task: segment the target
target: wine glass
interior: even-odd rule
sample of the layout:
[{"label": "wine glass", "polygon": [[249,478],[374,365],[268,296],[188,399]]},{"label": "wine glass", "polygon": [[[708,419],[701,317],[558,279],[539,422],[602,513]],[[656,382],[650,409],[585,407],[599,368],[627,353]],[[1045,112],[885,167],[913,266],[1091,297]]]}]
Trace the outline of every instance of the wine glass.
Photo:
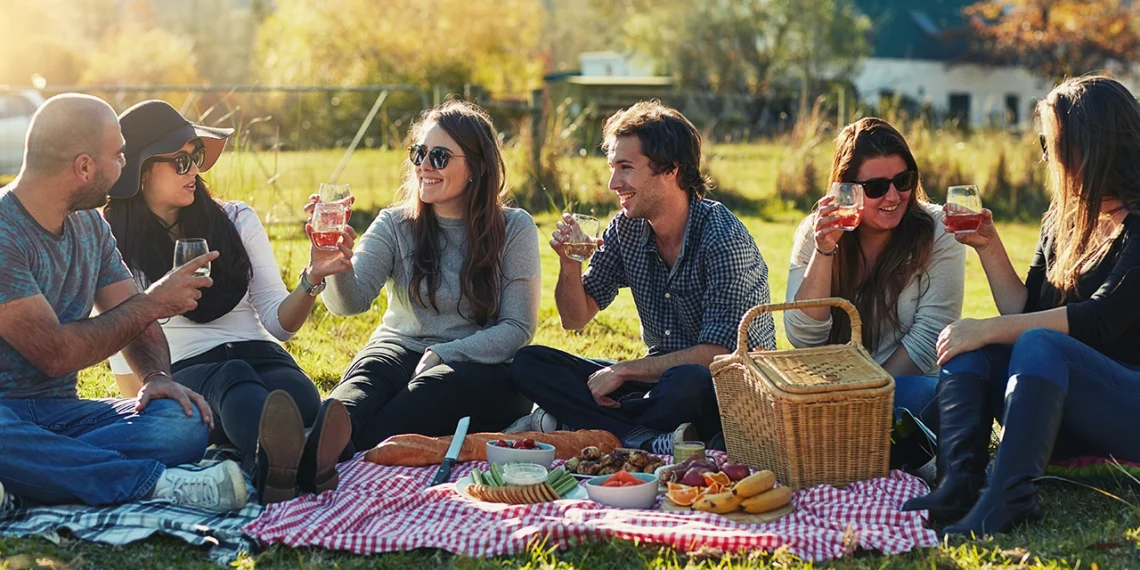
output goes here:
[{"label": "wine glass", "polygon": [[313,243],[318,249],[327,250],[336,250],[340,241],[347,222],[347,209],[343,203],[322,201],[315,204],[311,221],[312,231],[311,238]]},{"label": "wine glass", "polygon": [[838,209],[832,214],[838,217],[838,229],[845,231],[854,231],[860,223],[864,205],[864,190],[861,184],[853,183],[834,182],[831,186],[829,194],[835,197],[832,203]]},{"label": "wine glass", "polygon": [[[206,239],[198,238],[177,239],[175,246],[173,265],[175,269],[182,266],[198,257],[210,253]],[[194,271],[194,276],[210,276],[210,262]]]},{"label": "wine glass", "polygon": [[598,219],[591,216],[573,213],[572,217],[575,222],[569,240],[565,246],[566,255],[571,259],[582,262],[589,259],[597,248],[597,240],[600,229],[600,223]]},{"label": "wine glass", "polygon": [[982,203],[977,185],[957,185],[948,187],[947,196],[947,214],[944,223],[947,229],[957,234],[976,232],[982,223],[984,218],[982,211]]},{"label": "wine glass", "polygon": [[321,202],[340,202],[351,196],[350,187],[348,184],[320,183],[318,194]]}]

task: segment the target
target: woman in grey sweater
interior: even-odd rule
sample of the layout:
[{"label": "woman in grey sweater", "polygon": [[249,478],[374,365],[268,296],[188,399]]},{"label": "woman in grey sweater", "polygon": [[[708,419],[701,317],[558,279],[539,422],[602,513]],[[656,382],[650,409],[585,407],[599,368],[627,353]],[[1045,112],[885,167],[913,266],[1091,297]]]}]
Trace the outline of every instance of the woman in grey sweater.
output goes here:
[{"label": "woman in grey sweater", "polygon": [[324,299],[331,313],[344,316],[367,312],[383,286],[387,286],[388,304],[382,323],[355,358],[330,396],[344,402],[350,412],[356,449],[370,448],[393,434],[414,433],[435,436],[452,433],[459,418],[471,416],[471,431],[498,431],[531,409],[531,403],[513,388],[508,363],[519,348],[527,344],[535,334],[540,294],[540,269],[537,230],[533,219],[523,210],[504,207],[505,171],[497,135],[487,113],[468,102],[450,101],[428,111],[413,127],[408,167],[398,204],[381,211],[354,249],[354,270],[329,277]]},{"label": "woman in grey sweater", "polygon": [[[936,343],[941,329],[960,318],[964,292],[965,248],[943,229],[943,210],[927,201],[914,158],[901,134],[885,121],[868,117],[845,127],[838,137],[830,181],[861,183],[864,188],[865,202],[861,221],[853,232],[840,231],[832,196],[820,198],[817,211],[807,217],[796,232],[786,298],[797,301],[833,296],[843,297],[856,305],[863,322],[863,344],[877,362],[896,379],[895,405],[918,415],[929,425],[938,421],[932,402],[937,382]],[[788,338],[794,346],[803,347],[849,341],[850,326],[843,310],[819,308],[784,313]]]}]

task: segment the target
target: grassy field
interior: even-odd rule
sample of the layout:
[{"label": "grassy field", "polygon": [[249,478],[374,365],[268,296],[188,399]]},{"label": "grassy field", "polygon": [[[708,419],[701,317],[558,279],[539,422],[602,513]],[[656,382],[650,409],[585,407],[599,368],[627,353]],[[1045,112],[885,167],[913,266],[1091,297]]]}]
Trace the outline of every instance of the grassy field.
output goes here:
[{"label": "grassy field", "polygon": [[[896,557],[864,554],[818,566],[830,568],[1124,568],[1140,566],[1140,495],[1135,487],[1110,488],[1117,498],[1067,482],[1047,483],[1042,494],[1048,516],[1044,522],[998,538],[976,541],[954,540],[940,547]],[[480,560],[431,551],[364,557],[328,551],[274,547],[234,564],[239,568],[650,568],[815,568],[784,554],[727,556],[714,551],[692,556],[615,540],[554,553],[538,548],[519,556]],[[210,179],[221,195],[250,202],[268,223],[286,284],[292,287],[307,258],[308,244],[301,238],[299,204],[336,165],[338,151],[274,155],[236,152],[221,163]],[[19,540],[0,538],[0,570],[32,567],[71,568],[212,568],[201,552],[175,540],[159,538],[121,548],[101,546],[67,539],[58,546],[41,539]],[[561,330],[552,294],[558,267],[552,251],[542,247],[543,293],[536,344],[553,345],[582,355],[628,358],[643,354],[636,311],[628,291],[579,333]],[[355,352],[378,324],[385,300],[381,297],[368,314],[346,319],[330,316],[319,303],[308,323],[286,347],[327,394]],[[712,148],[712,168],[719,181],[739,199],[756,203],[772,197],[780,150],[774,144]],[[769,267],[770,289],[774,300],[784,299],[792,234],[803,213],[765,206],[741,217],[757,242]],[[386,204],[399,182],[400,154],[369,151],[357,155],[340,179],[353,185],[359,204]],[[604,161],[594,158],[568,160],[560,169],[575,173],[570,192],[586,198],[598,215],[612,215],[612,201],[606,201]],[[984,317],[997,314],[975,254],[968,257],[964,317]],[[1002,234],[1018,269],[1027,267],[1036,238],[1035,225],[1001,224]],[[102,365],[81,373],[80,390],[85,397],[117,396],[108,367]],[[549,235],[556,217],[550,213],[536,214],[542,236]],[[776,319],[781,347],[786,347],[781,319]]]}]

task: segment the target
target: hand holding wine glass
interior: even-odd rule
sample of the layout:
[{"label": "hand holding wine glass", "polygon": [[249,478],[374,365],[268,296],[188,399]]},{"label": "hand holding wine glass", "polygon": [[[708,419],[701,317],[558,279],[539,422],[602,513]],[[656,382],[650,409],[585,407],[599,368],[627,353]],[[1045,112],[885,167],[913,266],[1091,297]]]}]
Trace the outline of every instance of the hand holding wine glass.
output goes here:
[{"label": "hand holding wine glass", "polygon": [[145,293],[147,297],[157,308],[156,319],[163,319],[183,314],[196,308],[197,302],[201,297],[201,289],[212,286],[212,279],[207,275],[202,274],[204,269],[208,270],[211,261],[218,258],[220,252],[212,251],[193,258],[175,267],[162,278],[151,285]]},{"label": "hand holding wine glass", "polygon": [[562,219],[557,224],[557,229],[552,235],[550,245],[563,259],[579,263],[588,260],[596,250],[602,246],[603,240],[598,237],[600,230],[600,221],[593,217],[579,214],[564,213]]},{"label": "hand holding wine glass", "polygon": [[836,197],[828,193],[817,201],[814,231],[813,233],[816,249],[823,252],[830,253],[835,251],[843,231],[839,227],[839,217],[834,213],[839,209],[834,203]]},{"label": "hand holding wine glass", "polygon": [[[173,268],[177,269],[194,259],[200,257],[209,253],[209,248],[206,240],[201,238],[187,238],[185,239],[178,239],[175,244],[175,248],[173,262]],[[194,275],[208,277],[210,274],[211,264],[207,263],[203,266],[199,267],[194,271]]]},{"label": "hand holding wine glass", "polygon": [[993,222],[992,212],[983,207],[977,187],[972,185],[950,186],[947,193],[947,202],[943,208],[945,215],[944,225],[947,233],[954,233],[957,241],[981,251],[987,248],[991,242],[999,238]]}]

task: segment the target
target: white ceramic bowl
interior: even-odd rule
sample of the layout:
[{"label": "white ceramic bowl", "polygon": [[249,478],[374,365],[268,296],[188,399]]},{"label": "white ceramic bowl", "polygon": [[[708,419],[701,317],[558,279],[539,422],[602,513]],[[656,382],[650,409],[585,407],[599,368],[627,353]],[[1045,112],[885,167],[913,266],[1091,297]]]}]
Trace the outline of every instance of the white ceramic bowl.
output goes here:
[{"label": "white ceramic bowl", "polygon": [[601,484],[612,475],[606,475],[598,476],[588,480],[585,485],[588,496],[593,501],[610,506],[621,508],[644,509],[649,509],[653,507],[658,494],[657,476],[651,474],[641,473],[631,473],[632,476],[645,482],[645,484],[622,487],[606,487]]},{"label": "white ceramic bowl", "polygon": [[513,485],[529,485],[542,483],[548,480],[548,473],[547,468],[537,464],[529,463],[513,463],[503,466],[502,475],[504,482]]},{"label": "white ceramic bowl", "polygon": [[555,457],[555,450],[554,446],[536,441],[536,449],[521,449],[498,447],[494,445],[498,440],[489,440],[486,446],[487,462],[503,465],[514,462],[523,463],[534,463],[550,469]]}]

